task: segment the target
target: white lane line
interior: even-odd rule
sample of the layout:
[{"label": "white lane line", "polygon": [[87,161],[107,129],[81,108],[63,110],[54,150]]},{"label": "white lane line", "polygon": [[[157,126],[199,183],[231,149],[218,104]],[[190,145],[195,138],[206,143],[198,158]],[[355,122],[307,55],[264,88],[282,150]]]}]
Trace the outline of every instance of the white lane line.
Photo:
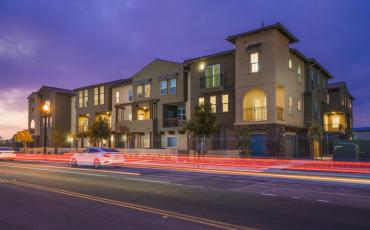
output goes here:
[{"label": "white lane line", "polygon": [[122,179],[137,181],[149,182],[154,183],[170,184],[171,184],[171,182],[161,181],[154,180],[144,179],[128,178],[124,178]]},{"label": "white lane line", "polygon": [[301,199],[301,197],[295,196],[291,197],[294,199]]},{"label": "white lane line", "polygon": [[276,197],[277,195],[276,194],[266,193],[263,192],[259,194],[266,196],[271,196]]},{"label": "white lane line", "polygon": [[319,202],[326,203],[330,203],[330,201],[320,199],[316,200]]}]

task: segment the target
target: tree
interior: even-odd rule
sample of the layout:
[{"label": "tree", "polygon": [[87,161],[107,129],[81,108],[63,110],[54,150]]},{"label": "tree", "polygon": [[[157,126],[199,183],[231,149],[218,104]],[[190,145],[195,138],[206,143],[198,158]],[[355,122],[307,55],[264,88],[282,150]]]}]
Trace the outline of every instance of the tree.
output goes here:
[{"label": "tree", "polygon": [[101,146],[103,141],[104,140],[109,138],[111,134],[111,130],[109,126],[109,123],[107,119],[99,118],[93,122],[89,130],[88,135],[89,138],[92,143],[94,143],[94,145],[99,144],[99,146]]},{"label": "tree", "polygon": [[240,156],[249,155],[250,146],[252,142],[252,131],[248,126],[244,126],[239,129],[238,138],[238,146]]},{"label": "tree", "polygon": [[194,149],[198,154],[206,152],[206,138],[218,131],[218,127],[216,115],[212,110],[211,104],[207,100],[205,103],[200,105],[196,107],[194,112],[190,120],[185,123],[184,128],[185,130],[190,132],[192,136],[195,143]]},{"label": "tree", "polygon": [[311,155],[314,157],[316,157],[321,154],[320,145],[321,147],[320,143],[322,139],[323,133],[323,129],[320,125],[316,124],[312,124],[309,128],[308,130],[308,134],[310,146]]},{"label": "tree", "polygon": [[28,130],[24,130],[22,131],[18,131],[15,136],[15,140],[18,142],[23,143],[24,149],[26,153],[27,147],[27,143],[32,142],[33,142],[33,139],[31,134]]},{"label": "tree", "polygon": [[58,129],[54,128],[53,127],[52,134],[52,144],[55,149],[55,153],[58,153],[58,148],[59,148],[65,145],[66,141],[66,139],[65,134]]}]

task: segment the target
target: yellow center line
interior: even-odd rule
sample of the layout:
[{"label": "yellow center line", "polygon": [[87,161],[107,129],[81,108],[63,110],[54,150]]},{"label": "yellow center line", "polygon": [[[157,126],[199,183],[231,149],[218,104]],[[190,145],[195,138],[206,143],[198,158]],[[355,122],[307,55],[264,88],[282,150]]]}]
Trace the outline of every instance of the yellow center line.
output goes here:
[{"label": "yellow center line", "polygon": [[29,166],[47,168],[67,169],[69,169],[79,171],[100,172],[103,173],[122,174],[127,175],[139,176],[140,174],[141,173],[125,172],[119,171],[115,171],[96,169],[78,168],[74,168],[62,166],[46,165],[36,164],[32,164],[14,163],[15,162],[9,163],[5,163],[1,162],[0,165],[1,166],[8,166],[21,165],[16,167],[19,167],[17,168],[32,169],[32,167],[26,167]]},{"label": "yellow center line", "polygon": [[345,183],[366,184],[370,184],[370,179],[364,178],[356,178],[328,176],[312,175],[285,174],[280,173],[268,172],[255,172],[237,171],[233,170],[211,169],[207,169],[201,168],[203,169],[185,167],[175,166],[157,166],[142,164],[136,164],[130,163],[130,167],[144,168],[161,169],[167,169],[183,171],[199,172],[206,173],[226,174],[231,175],[242,175],[249,176],[266,177],[270,177],[288,179],[312,180],[319,181],[338,182]]},{"label": "yellow center line", "polygon": [[10,180],[0,179],[0,182],[14,185],[36,189],[65,195],[98,202],[112,205],[131,209],[135,210],[163,216],[171,217],[177,219],[201,224],[218,228],[223,229],[248,230],[252,230],[253,228],[237,225],[209,219],[199,217],[181,213],[154,208],[142,205],[105,198],[91,195],[74,192],[60,189],[47,187],[39,185]]}]

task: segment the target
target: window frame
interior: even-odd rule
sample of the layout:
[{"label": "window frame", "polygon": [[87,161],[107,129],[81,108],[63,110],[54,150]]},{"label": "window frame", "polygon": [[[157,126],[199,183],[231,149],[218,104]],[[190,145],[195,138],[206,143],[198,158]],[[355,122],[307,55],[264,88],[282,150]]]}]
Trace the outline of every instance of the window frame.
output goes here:
[{"label": "window frame", "polygon": [[[164,80],[160,81],[160,95],[167,95],[167,88],[168,88],[167,84],[167,80]],[[161,84],[165,83],[164,84],[164,85]],[[161,87],[164,86],[166,87]],[[164,90],[166,91],[161,91]]]},{"label": "window frame", "polygon": [[[211,109],[213,113],[217,113],[217,97],[215,94],[214,96],[210,96],[209,98],[210,106],[211,104]],[[212,102],[214,99],[214,103]]]},{"label": "window frame", "polygon": [[[222,94],[221,98],[222,108],[222,112],[229,112],[230,108],[229,107],[229,94]],[[224,99],[227,98],[226,103]],[[225,109],[226,107],[226,111]]]},{"label": "window frame", "polygon": [[[178,140],[177,136],[167,136],[166,139],[166,144],[167,148],[177,148],[178,146]],[[169,146],[169,143],[172,143],[168,141],[171,139],[176,140],[175,142],[175,146]]]},{"label": "window frame", "polygon": [[[260,52],[256,51],[257,52],[253,52],[249,53],[250,63],[250,73],[256,73],[260,72]],[[256,58],[253,58],[254,55],[256,55]],[[257,60],[252,60],[255,59]]]},{"label": "window frame", "polygon": [[[176,94],[177,88],[177,81],[175,77],[174,79],[172,79],[168,80],[168,93],[171,94]],[[174,82],[174,87],[171,87],[171,82]],[[174,90],[173,92],[171,91],[173,88]]]}]

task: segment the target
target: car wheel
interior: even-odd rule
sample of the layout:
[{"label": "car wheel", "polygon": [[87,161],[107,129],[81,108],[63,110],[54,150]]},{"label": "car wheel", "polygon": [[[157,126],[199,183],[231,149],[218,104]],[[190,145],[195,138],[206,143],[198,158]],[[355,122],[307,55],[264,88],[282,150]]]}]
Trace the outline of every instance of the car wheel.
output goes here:
[{"label": "car wheel", "polygon": [[101,163],[100,163],[99,159],[95,159],[94,162],[94,168],[97,169],[101,167]]},{"label": "car wheel", "polygon": [[71,163],[70,163],[72,167],[78,167],[77,161],[74,157],[71,161]]}]

